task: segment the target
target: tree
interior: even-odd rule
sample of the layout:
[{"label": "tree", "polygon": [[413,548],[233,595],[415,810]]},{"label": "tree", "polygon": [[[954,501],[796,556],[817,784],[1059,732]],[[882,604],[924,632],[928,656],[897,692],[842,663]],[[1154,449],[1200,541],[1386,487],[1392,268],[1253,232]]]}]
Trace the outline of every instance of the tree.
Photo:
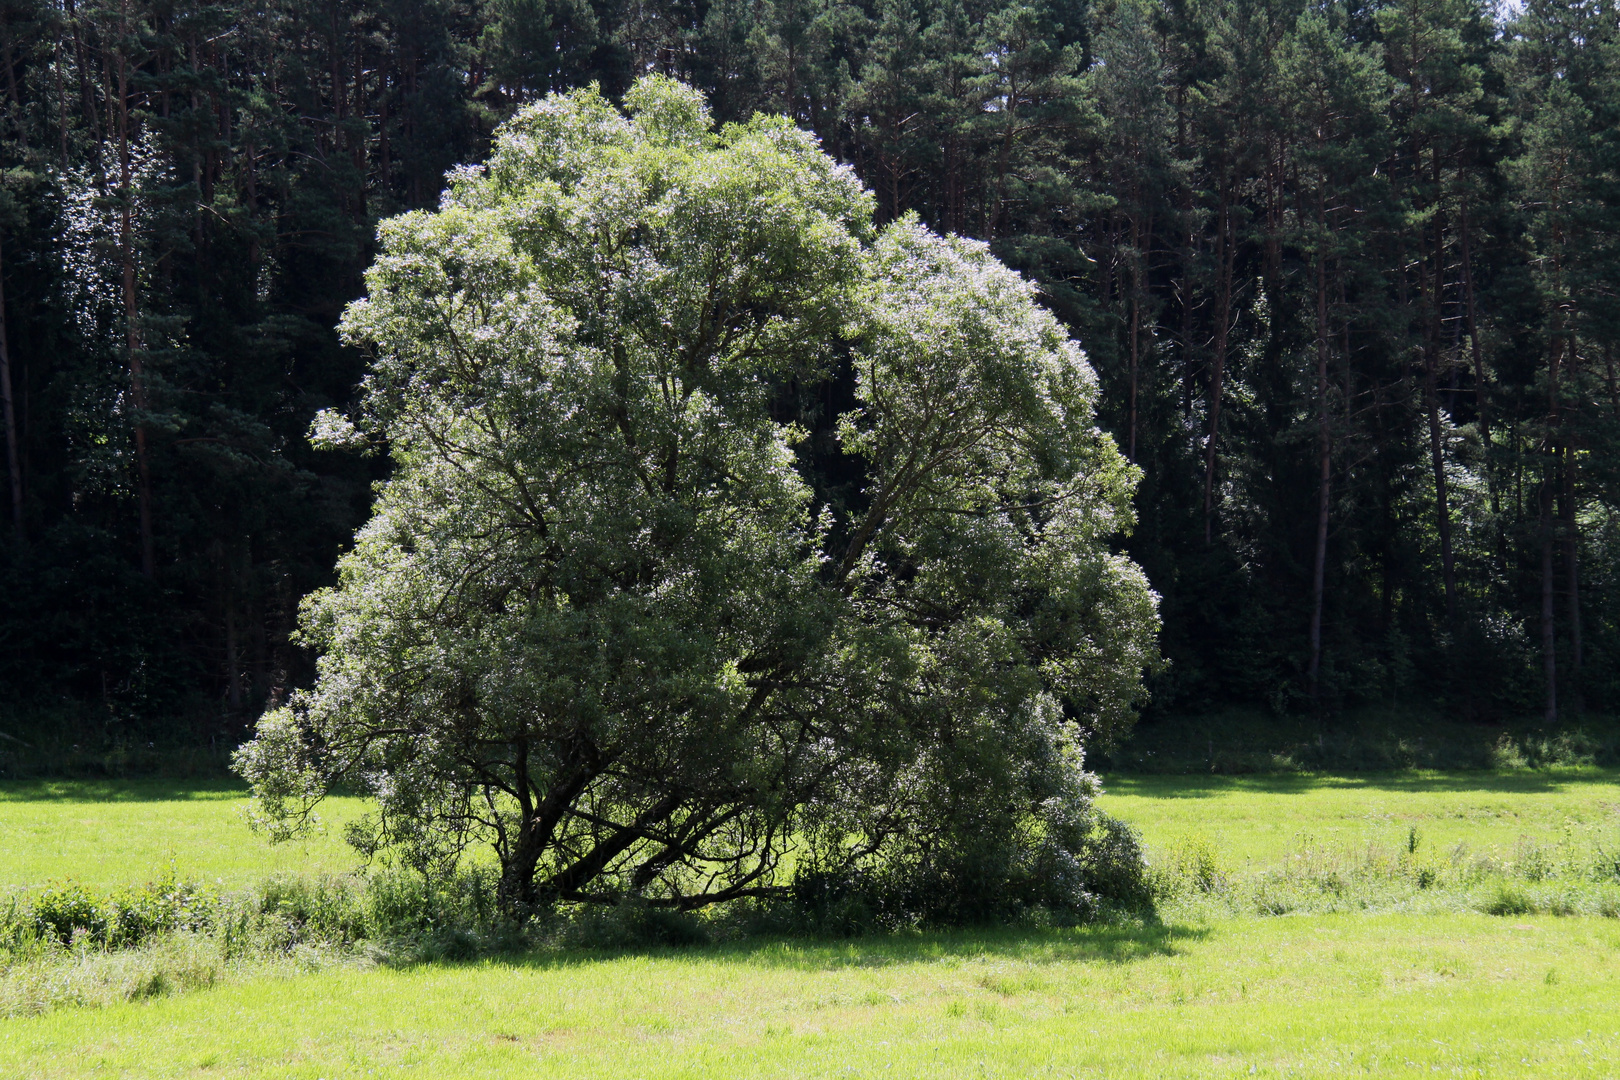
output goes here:
[{"label": "tree", "polygon": [[636,83],[623,115],[593,89],[548,97],[501,128],[488,167],[457,172],[441,209],[386,221],[365,299],[349,308],[344,332],[374,353],[360,430],[389,446],[396,466],[336,585],[306,600],[302,633],[321,652],[316,687],[266,715],[237,759],[275,829],[296,829],[331,783],[359,784],[378,797],[378,814],[353,837],[364,851],[399,848],[423,871],[451,868],[472,843],[494,845],[506,909],[638,895],[680,909],[786,889],[785,854],[796,847],[801,874],[883,874],[937,898],[1084,905],[1099,840],[1116,837],[1090,805],[1096,783],[1082,768],[1083,741],[1123,733],[1154,653],[1155,600],[1139,570],[1107,547],[1131,522],[1132,469],[1093,423],[1095,376],[1026,283],[973,241],[938,238],[909,217],[874,231],[872,195],[782,117],[713,129],[697,92],[658,76]]}]

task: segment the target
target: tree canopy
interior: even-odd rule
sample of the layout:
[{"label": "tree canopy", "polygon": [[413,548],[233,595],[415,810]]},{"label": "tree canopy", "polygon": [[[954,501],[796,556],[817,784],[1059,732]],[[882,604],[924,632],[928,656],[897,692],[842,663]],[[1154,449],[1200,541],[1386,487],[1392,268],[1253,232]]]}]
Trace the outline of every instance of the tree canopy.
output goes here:
[{"label": "tree canopy", "polygon": [[872,194],[784,117],[714,127],[701,94],[662,76],[632,86],[622,112],[594,88],[549,96],[500,127],[487,165],[456,171],[438,210],[390,218],[343,333],[371,356],[357,428],[328,416],[325,433],[387,446],[395,467],[335,584],[305,601],[303,637],[320,655],[314,687],[265,717],[237,760],[276,827],[295,827],[331,783],[357,785],[378,797],[378,813],[354,834],[363,849],[394,848],[425,870],[450,868],[470,844],[495,846],[508,908],[637,896],[677,908],[786,890],[788,851],[798,872],[939,882],[935,899],[1005,897],[1081,909],[1098,883],[1086,864],[1115,834],[1093,809],[1081,744],[1123,731],[1156,656],[1157,602],[1140,570],[1109,545],[1131,526],[1134,471],[1095,423],[1096,376],[1030,284],[973,240],[935,235],[909,215],[876,229]]}]

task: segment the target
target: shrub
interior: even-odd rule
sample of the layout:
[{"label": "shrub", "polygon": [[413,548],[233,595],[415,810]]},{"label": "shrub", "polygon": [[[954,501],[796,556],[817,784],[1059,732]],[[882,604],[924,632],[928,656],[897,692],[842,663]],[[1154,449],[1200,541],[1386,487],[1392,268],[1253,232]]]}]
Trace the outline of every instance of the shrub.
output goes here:
[{"label": "shrub", "polygon": [[80,933],[97,942],[106,940],[107,921],[100,898],[79,883],[69,881],[48,888],[33,899],[32,908],[34,920],[41,933],[55,939],[65,946],[71,944]]},{"label": "shrub", "polygon": [[1151,903],[1152,894],[1146,859],[1139,836],[1129,825],[1107,814],[1098,813],[1096,825],[1079,852],[1078,861],[1082,885],[1100,899],[1112,906],[1129,909],[1145,907]]},{"label": "shrub", "polygon": [[179,882],[172,869],[163,879],[145,885],[118,890],[107,899],[103,907],[107,922],[106,942],[113,946],[132,946],[156,934],[179,930],[202,931],[210,928],[218,900],[195,884]]},{"label": "shrub", "polygon": [[273,936],[279,936],[288,949],[302,942],[351,943],[366,937],[367,921],[361,882],[355,878],[332,876],[278,875],[264,881],[259,890],[259,910]]}]

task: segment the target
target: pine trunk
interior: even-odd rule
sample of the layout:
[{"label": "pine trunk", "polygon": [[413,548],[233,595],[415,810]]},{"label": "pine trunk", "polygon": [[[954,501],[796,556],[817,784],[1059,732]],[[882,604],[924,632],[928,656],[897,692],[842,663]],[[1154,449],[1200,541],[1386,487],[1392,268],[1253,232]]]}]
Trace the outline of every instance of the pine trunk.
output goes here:
[{"label": "pine trunk", "polygon": [[1559,499],[1563,528],[1564,564],[1566,579],[1567,622],[1570,641],[1566,699],[1569,705],[1577,714],[1583,709],[1581,682],[1583,655],[1579,568],[1579,527],[1576,509],[1574,472],[1576,460],[1572,447],[1566,446],[1562,458],[1562,485]]},{"label": "pine trunk", "polygon": [[1209,398],[1210,403],[1208,436],[1206,442],[1206,471],[1203,496],[1204,542],[1208,546],[1212,541],[1217,446],[1230,315],[1234,251],[1229,232],[1229,193],[1223,189],[1218,221],[1219,266],[1218,295]]},{"label": "pine trunk", "polygon": [[[1317,259],[1316,333],[1319,482],[1312,592],[1312,612],[1309,635],[1308,691],[1313,702],[1320,703],[1320,675],[1322,626],[1325,598],[1325,569],[1331,498],[1331,436],[1328,411],[1328,354],[1327,283],[1325,269],[1325,256],[1319,253]],[[1325,223],[1319,202],[1319,224],[1324,228],[1320,242],[1326,243]]]},{"label": "pine trunk", "polygon": [[1556,723],[1558,715],[1555,608],[1553,561],[1552,491],[1550,481],[1543,481],[1540,497],[1541,535],[1541,629],[1545,693],[1544,721],[1549,724]]}]

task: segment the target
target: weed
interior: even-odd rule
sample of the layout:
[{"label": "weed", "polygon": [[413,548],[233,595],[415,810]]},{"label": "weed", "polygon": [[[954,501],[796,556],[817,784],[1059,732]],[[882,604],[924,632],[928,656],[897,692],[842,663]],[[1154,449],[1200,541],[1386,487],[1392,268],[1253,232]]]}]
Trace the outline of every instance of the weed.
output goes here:
[{"label": "weed", "polygon": [[1511,916],[1529,914],[1534,910],[1534,905],[1527,891],[1520,885],[1507,881],[1497,882],[1494,890],[1481,905],[1481,910],[1488,914],[1499,916]]}]

